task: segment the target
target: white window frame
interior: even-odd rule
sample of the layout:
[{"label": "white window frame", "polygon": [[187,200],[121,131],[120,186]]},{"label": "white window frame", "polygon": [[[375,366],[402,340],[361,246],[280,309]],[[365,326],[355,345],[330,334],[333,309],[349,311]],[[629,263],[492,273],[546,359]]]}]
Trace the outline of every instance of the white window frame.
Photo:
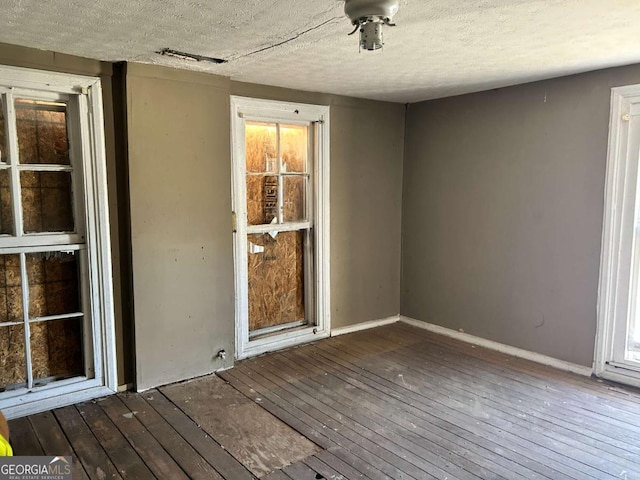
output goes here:
[{"label": "white window frame", "polygon": [[603,378],[640,387],[640,368],[620,358],[620,352],[626,348],[626,335],[627,319],[635,305],[631,300],[633,291],[637,288],[632,279],[638,278],[637,269],[640,258],[640,252],[634,250],[634,236],[640,204],[640,193],[636,188],[640,186],[639,151],[631,144],[639,145],[640,127],[636,133],[631,128],[632,120],[640,121],[640,85],[612,88],[607,166],[600,274],[598,296],[597,326],[594,363],[594,374]]},{"label": "white window frame", "polygon": [[[76,199],[74,206],[77,233],[66,235],[51,235],[52,240],[57,237],[61,244],[72,241],[72,237],[85,236],[84,245],[78,248],[87,250],[88,275],[81,280],[87,293],[84,297],[91,299],[87,312],[90,316],[93,365],[93,373],[90,377],[77,377],[35,387],[28,392],[21,389],[0,396],[0,409],[10,419],[114,393],[117,391],[117,375],[114,312],[107,188],[106,161],[101,82],[99,78],[78,75],[55,73],[24,68],[0,66],[0,93],[17,88],[21,94],[27,92],[30,97],[49,97],[61,94],[73,95],[77,100],[79,132],[69,131],[70,143],[76,145],[75,160],[78,168],[74,168],[74,189],[81,192],[82,199]],[[28,237],[22,237],[21,248],[29,245]],[[13,240],[5,239],[5,247],[10,247]],[[42,251],[46,248],[33,246],[33,251]],[[16,149],[15,139],[10,139],[14,144],[10,148]],[[4,248],[2,254],[11,251]],[[6,121],[13,121],[11,115]]]},{"label": "white window frame", "polygon": [[[329,216],[330,204],[329,197],[330,107],[326,106],[304,104],[231,96],[232,203],[234,222],[235,300],[235,358],[240,359],[330,336],[330,291]],[[313,190],[314,211],[310,213],[313,220],[315,300],[314,325],[287,330],[280,333],[250,340],[248,321],[247,225],[244,128],[245,120],[287,123],[309,122],[315,125],[315,143],[316,159],[313,163],[311,183],[315,182]],[[304,227],[307,222],[287,224],[281,228],[295,230]],[[272,231],[274,226],[265,225],[264,232]],[[252,230],[261,230],[253,226]]]}]

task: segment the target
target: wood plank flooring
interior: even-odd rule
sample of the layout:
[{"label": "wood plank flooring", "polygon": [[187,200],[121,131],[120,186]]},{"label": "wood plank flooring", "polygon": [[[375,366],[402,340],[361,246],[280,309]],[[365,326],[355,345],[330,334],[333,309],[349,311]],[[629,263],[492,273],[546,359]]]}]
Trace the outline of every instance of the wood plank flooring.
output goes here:
[{"label": "wood plank flooring", "polygon": [[[154,479],[175,478],[248,480],[259,476],[268,480],[370,479],[547,480],[640,479],[640,392],[574,375],[457,341],[400,323],[372,330],[350,334],[240,362],[232,369],[218,374],[229,386],[216,375],[139,394],[127,393],[11,421],[12,441],[17,455],[73,455],[75,479]],[[294,435],[281,442],[278,436]]]},{"label": "wood plank flooring", "polygon": [[257,478],[187,415],[156,389],[140,394],[126,393],[10,421],[11,438],[15,455],[72,455],[74,460],[74,478],[155,480],[160,479],[229,479],[248,480]]},{"label": "wood plank flooring", "polygon": [[551,480],[640,479],[640,394],[635,390],[613,386],[463,343],[402,324],[394,325],[334,338],[314,344],[244,361],[220,376],[272,413],[326,449],[322,454],[310,457],[266,478],[295,479],[313,478],[312,472],[330,478],[459,479],[547,479]]}]

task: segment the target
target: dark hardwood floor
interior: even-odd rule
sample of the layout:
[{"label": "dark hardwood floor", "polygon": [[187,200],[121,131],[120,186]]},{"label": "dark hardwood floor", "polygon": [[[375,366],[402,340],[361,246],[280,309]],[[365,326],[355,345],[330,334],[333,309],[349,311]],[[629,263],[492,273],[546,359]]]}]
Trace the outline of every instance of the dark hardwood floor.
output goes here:
[{"label": "dark hardwood floor", "polygon": [[[77,478],[107,479],[200,478],[250,479],[259,476],[268,480],[369,479],[541,479],[545,480],[640,479],[640,392],[575,375],[477,347],[400,323],[338,337],[240,362],[232,369],[218,374],[236,390],[212,376],[139,394],[122,394],[9,422],[16,454],[73,454]],[[317,445],[299,437],[298,432]]]},{"label": "dark hardwood floor", "polygon": [[479,348],[402,324],[395,324],[241,362],[237,367],[221,374],[227,381],[326,450],[277,474],[274,478],[311,478],[310,469],[326,476],[341,474],[346,478],[473,479],[640,479],[640,396],[637,391],[628,390]]}]

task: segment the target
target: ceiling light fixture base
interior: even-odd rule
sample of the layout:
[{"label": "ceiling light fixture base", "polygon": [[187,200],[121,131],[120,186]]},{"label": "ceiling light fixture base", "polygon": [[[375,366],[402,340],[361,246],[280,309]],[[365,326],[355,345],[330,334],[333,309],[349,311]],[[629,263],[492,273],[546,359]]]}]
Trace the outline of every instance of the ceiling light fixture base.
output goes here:
[{"label": "ceiling light fixture base", "polygon": [[383,37],[383,25],[396,26],[392,23],[393,17],[397,12],[399,5],[399,0],[345,0],[345,14],[348,16],[355,28],[350,35],[360,30],[360,39],[359,43],[360,49],[371,51],[380,49],[384,46]]}]

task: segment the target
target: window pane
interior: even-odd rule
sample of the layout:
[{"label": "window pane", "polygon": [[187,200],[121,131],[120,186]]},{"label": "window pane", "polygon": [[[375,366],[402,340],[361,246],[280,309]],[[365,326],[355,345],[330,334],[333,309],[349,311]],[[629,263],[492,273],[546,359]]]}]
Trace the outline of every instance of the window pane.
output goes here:
[{"label": "window pane", "polygon": [[248,235],[248,285],[249,331],[304,320],[305,315],[304,286],[304,279],[303,230],[292,232],[282,232],[273,237],[269,234],[256,234]]},{"label": "window pane", "polygon": [[245,127],[245,146],[246,168],[246,172],[260,173],[267,172],[272,173],[277,172],[277,132],[275,124],[269,124],[253,122],[246,122]]},{"label": "window pane", "polygon": [[0,169],[0,234],[7,234],[11,235],[14,233],[13,222],[13,217],[10,186],[10,177],[9,170],[5,168],[6,169]]},{"label": "window pane", "polygon": [[47,164],[70,165],[66,120],[66,103],[50,102],[22,99],[16,99],[15,103],[16,111],[16,124],[18,136],[19,154],[19,161],[23,164]]},{"label": "window pane", "polygon": [[20,173],[22,196],[23,219],[24,233],[53,232],[69,232],[74,231],[74,224],[72,206],[71,174],[67,172],[46,172],[24,171]]},{"label": "window pane", "polygon": [[77,376],[84,375],[82,337],[82,318],[70,319],[30,323],[31,335],[31,354],[34,380]]},{"label": "window pane", "polygon": [[0,255],[0,323],[5,322],[23,321],[22,289],[22,285],[20,263],[20,259],[19,255]]},{"label": "window pane", "polygon": [[270,223],[277,217],[278,199],[278,176],[255,176],[247,175],[247,220],[249,225],[257,225]]},{"label": "window pane", "polygon": [[79,287],[77,252],[44,252],[42,253],[34,253],[26,255],[29,290],[29,317],[31,318],[81,312]]},{"label": "window pane", "polygon": [[284,197],[284,222],[291,222],[302,221],[306,220],[305,204],[306,192],[306,178],[303,176],[287,176],[289,175],[283,177]]},{"label": "window pane", "polygon": [[7,151],[8,151],[6,135],[6,124],[4,114],[4,106],[2,96],[0,96],[0,162],[4,163],[7,162]]},{"label": "window pane", "polygon": [[281,125],[280,130],[281,152],[283,165],[282,172],[307,172],[308,140],[308,126],[286,125]]},{"label": "window pane", "polygon": [[0,327],[0,392],[15,387],[23,386],[26,382],[26,358],[24,344],[24,325],[15,325],[11,326]]}]

